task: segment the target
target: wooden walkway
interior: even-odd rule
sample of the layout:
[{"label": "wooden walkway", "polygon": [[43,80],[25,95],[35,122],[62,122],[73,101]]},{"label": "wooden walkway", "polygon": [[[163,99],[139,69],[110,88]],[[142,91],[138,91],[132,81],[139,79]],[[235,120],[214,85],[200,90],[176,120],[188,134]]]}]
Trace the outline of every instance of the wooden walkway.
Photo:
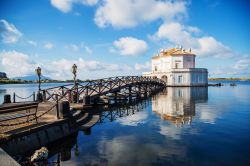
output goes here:
[{"label": "wooden walkway", "polygon": [[[5,137],[3,135],[13,131],[18,132],[50,123],[54,123],[61,120],[60,118],[62,118],[59,112],[59,103],[65,101],[69,102],[71,110],[82,110],[91,107],[92,104],[108,104],[111,102],[126,102],[131,100],[134,98],[146,98],[150,95],[155,93],[161,90],[165,87],[165,82],[159,79],[150,77],[132,76],[124,76],[120,77],[113,77],[83,82],[78,82],[74,84],[71,84],[44,89],[39,92],[41,95],[39,102],[37,114],[38,118],[38,123],[31,121],[27,123],[23,123],[18,125],[1,126],[2,122],[0,124],[1,127],[0,132],[0,137]],[[83,130],[84,129],[88,128],[97,122],[98,115],[90,115],[91,119],[87,120],[85,124],[81,124]],[[25,118],[19,118],[19,119],[7,121],[8,124],[16,123],[20,122],[25,121]],[[19,103],[12,103],[8,105],[15,105]]]}]

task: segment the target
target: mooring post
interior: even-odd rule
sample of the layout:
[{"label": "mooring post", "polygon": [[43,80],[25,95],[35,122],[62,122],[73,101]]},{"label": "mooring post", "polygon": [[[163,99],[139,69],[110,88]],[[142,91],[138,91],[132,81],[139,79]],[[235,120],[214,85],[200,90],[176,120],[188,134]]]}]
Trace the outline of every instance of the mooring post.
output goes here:
[{"label": "mooring post", "polygon": [[43,99],[42,95],[40,91],[38,91],[37,96],[37,102],[42,102],[43,100]]},{"label": "mooring post", "polygon": [[13,103],[15,103],[16,102],[15,97],[16,99],[16,95],[14,91],[13,98]]},{"label": "mooring post", "polygon": [[46,90],[43,90],[43,100],[45,103],[47,99],[46,98]]},{"label": "mooring post", "polygon": [[33,100],[35,103],[35,92],[33,92]]},{"label": "mooring post", "polygon": [[70,117],[70,103],[67,101],[63,101],[59,102],[59,110],[58,115],[60,111],[61,115],[62,113],[63,118],[67,118]]},{"label": "mooring post", "polygon": [[89,105],[90,103],[90,97],[91,96],[87,95],[84,97],[84,101],[85,105]]},{"label": "mooring post", "polygon": [[6,94],[5,96],[4,94],[4,100],[3,104],[11,103],[11,95],[10,94]]},{"label": "mooring post", "polygon": [[56,94],[56,107],[57,115],[57,119],[60,119],[59,111],[59,107],[58,102],[59,102],[58,98],[58,94]]}]

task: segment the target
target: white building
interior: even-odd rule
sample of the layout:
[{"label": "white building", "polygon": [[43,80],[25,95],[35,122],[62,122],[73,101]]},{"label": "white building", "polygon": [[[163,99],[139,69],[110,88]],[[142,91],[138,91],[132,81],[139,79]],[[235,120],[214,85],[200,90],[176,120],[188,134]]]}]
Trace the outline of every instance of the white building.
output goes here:
[{"label": "white building", "polygon": [[174,48],[167,50],[163,50],[157,55],[153,57],[152,58],[152,71],[143,73],[143,76],[151,76],[159,78],[164,80],[168,86],[207,86],[208,80],[208,74],[207,69],[203,68],[195,68],[195,59],[196,55],[191,52],[191,48],[188,52],[184,49],[180,48]]}]

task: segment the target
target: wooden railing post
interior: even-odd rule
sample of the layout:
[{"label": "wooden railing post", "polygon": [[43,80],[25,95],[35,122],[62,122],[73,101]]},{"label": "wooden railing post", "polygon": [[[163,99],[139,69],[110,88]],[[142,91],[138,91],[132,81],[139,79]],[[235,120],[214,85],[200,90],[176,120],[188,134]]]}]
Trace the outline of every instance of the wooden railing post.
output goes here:
[{"label": "wooden railing post", "polygon": [[71,90],[69,90],[67,91],[68,95],[68,99],[71,104],[72,100]]},{"label": "wooden railing post", "polygon": [[75,102],[79,103],[79,99],[80,97],[78,89],[78,83],[76,83],[76,91],[77,101]]},{"label": "wooden railing post", "polygon": [[62,97],[64,94],[64,90],[62,85],[61,88],[62,92],[61,90],[62,93]]},{"label": "wooden railing post", "polygon": [[35,96],[35,92],[33,92],[33,101],[35,102],[36,101]]},{"label": "wooden railing post", "polygon": [[46,102],[47,101],[46,94],[46,90],[43,90],[43,101]]},{"label": "wooden railing post", "polygon": [[57,119],[60,119],[59,112],[58,98],[58,94],[56,94],[56,107],[57,115]]},{"label": "wooden railing post", "polygon": [[14,91],[13,98],[13,103],[17,102],[16,101],[16,95]]}]

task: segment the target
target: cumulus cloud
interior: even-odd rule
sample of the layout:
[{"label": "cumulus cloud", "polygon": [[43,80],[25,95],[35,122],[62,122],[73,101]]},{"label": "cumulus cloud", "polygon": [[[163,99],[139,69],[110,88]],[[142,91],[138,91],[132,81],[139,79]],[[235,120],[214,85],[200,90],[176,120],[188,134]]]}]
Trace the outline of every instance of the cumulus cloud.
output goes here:
[{"label": "cumulus cloud", "polygon": [[22,33],[12,24],[3,19],[1,19],[0,22],[0,34],[2,42],[5,43],[12,44],[17,42],[22,35]]},{"label": "cumulus cloud", "polygon": [[140,40],[132,37],[123,37],[113,42],[114,48],[112,46],[111,51],[112,52],[117,52],[122,55],[129,56],[133,56],[140,55],[144,54],[147,50],[148,48],[147,44],[144,40]]},{"label": "cumulus cloud", "polygon": [[37,46],[37,42],[30,40],[27,41],[30,45]]},{"label": "cumulus cloud", "polygon": [[154,35],[150,36],[151,39],[156,40],[166,40],[175,45],[181,45],[185,47],[183,48],[192,48],[197,55],[201,56],[205,56],[221,58],[226,57],[231,57],[235,56],[235,54],[231,49],[215,39],[214,37],[210,36],[204,36],[198,35],[196,34],[201,32],[200,28],[195,27],[187,26],[181,24],[177,22],[171,22],[169,23],[165,23],[160,26],[158,30]]},{"label": "cumulus cloud", "polygon": [[24,75],[28,75],[34,73],[34,69],[35,69],[37,65],[35,62],[31,61],[28,55],[15,51],[2,51],[1,53],[0,51],[1,63],[2,67],[3,65],[4,70],[8,75],[10,77],[20,76]]},{"label": "cumulus cloud", "polygon": [[49,42],[47,42],[44,44],[44,48],[49,49],[51,49],[55,46],[51,43]]},{"label": "cumulus cloud", "polygon": [[244,58],[239,60],[233,65],[233,69],[238,70],[248,70],[249,72],[250,68],[250,57],[246,58]]},{"label": "cumulus cloud", "polygon": [[145,3],[145,0],[125,0],[127,1],[121,0],[104,0],[103,4],[100,6],[98,8],[95,15],[95,23],[100,27],[105,27],[110,25],[116,28],[123,28],[134,27],[144,22],[150,22],[158,19],[169,20],[178,18],[182,17],[186,15],[186,3],[182,1],[174,1],[166,0],[168,1],[148,0]]},{"label": "cumulus cloud", "polygon": [[135,70],[144,71],[150,71],[151,69],[151,63],[148,61],[143,64],[137,63],[135,65]]},{"label": "cumulus cloud", "polygon": [[79,44],[69,44],[64,47],[68,49],[71,51],[77,52],[81,50],[83,50],[89,55],[91,55],[93,52],[93,50],[82,42]]},{"label": "cumulus cloud", "polygon": [[215,75],[220,75],[225,74],[231,76],[235,75],[239,75],[243,76],[246,75],[250,75],[250,55],[246,55],[239,59],[235,61],[236,62],[230,65],[220,65],[220,66],[215,68],[210,71],[210,74]]},{"label": "cumulus cloud", "polygon": [[21,76],[27,75],[34,74],[34,69],[38,66],[42,66],[43,74],[50,77],[54,79],[68,79],[72,78],[71,68],[74,63],[78,66],[78,75],[80,79],[93,79],[111,76],[115,76],[123,74],[127,75],[133,70],[131,66],[125,64],[121,66],[122,65],[107,63],[103,62],[94,60],[85,60],[81,58],[75,59],[67,59],[63,58],[47,62],[47,61],[37,63],[35,60],[30,60],[33,58],[26,54],[20,52],[14,51],[4,51],[0,52],[0,57],[1,61],[0,62],[3,69],[10,77]]},{"label": "cumulus cloud", "polygon": [[76,44],[71,44],[67,45],[64,47],[72,51],[76,52],[80,49],[79,48]]},{"label": "cumulus cloud", "polygon": [[51,0],[51,5],[52,5],[56,8],[65,13],[70,12],[72,10],[72,6],[75,4],[81,4],[85,5],[92,6],[97,4],[99,0]]}]

